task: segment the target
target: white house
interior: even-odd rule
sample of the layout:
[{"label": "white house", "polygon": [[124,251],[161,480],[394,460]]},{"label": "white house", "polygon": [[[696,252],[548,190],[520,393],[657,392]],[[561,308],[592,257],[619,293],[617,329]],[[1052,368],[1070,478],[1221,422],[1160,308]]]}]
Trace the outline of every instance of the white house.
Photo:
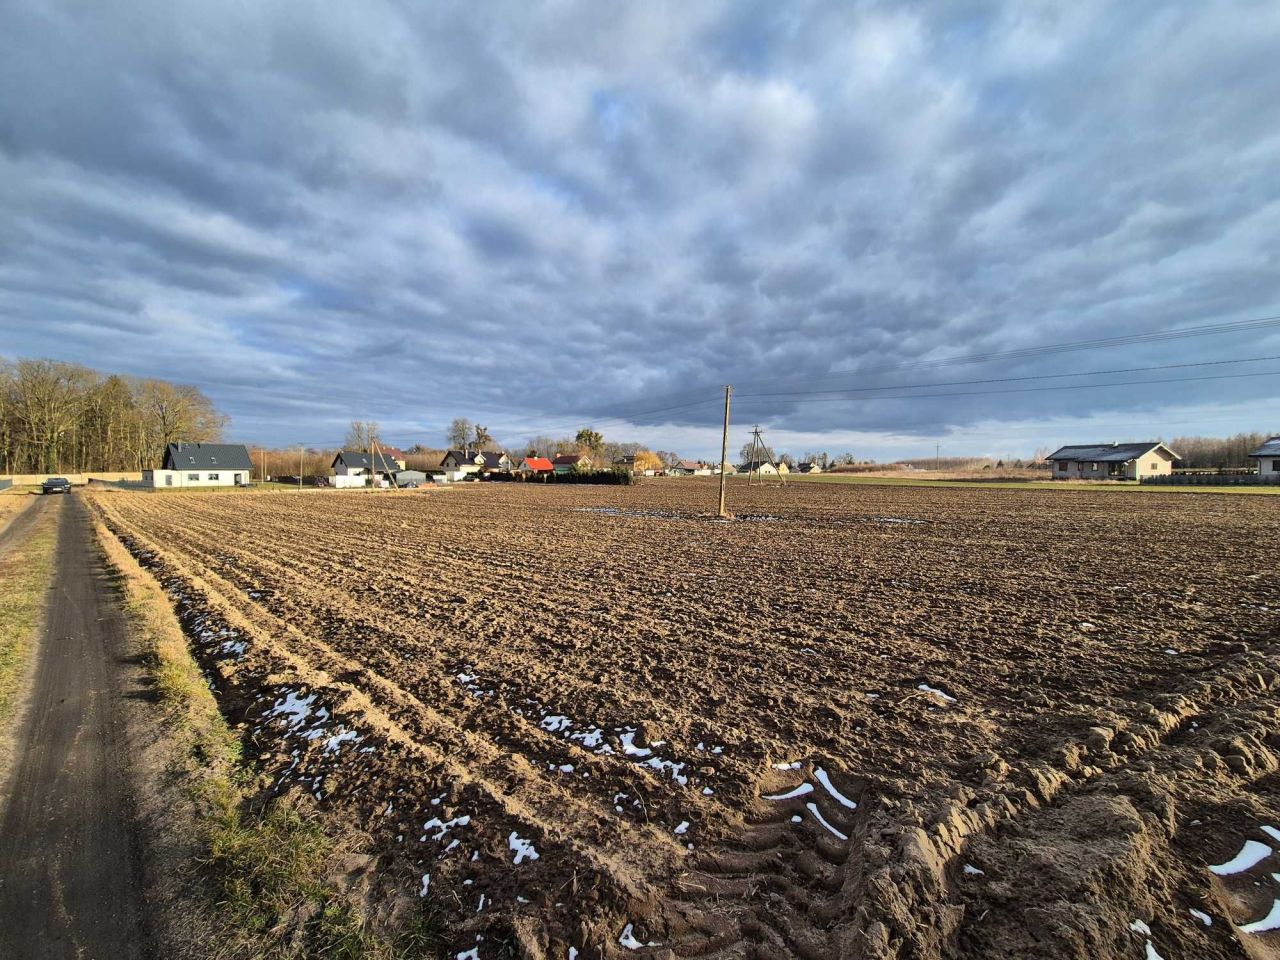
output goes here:
[{"label": "white house", "polygon": [[1267,482],[1280,482],[1280,435],[1269,439],[1261,446],[1249,454],[1249,457],[1257,461],[1259,477]]},{"label": "white house", "polygon": [[244,445],[176,442],[169,444],[165,452],[161,468],[142,472],[144,485],[165,489],[172,488],[234,486],[248,485],[251,479],[252,463],[247,449]]},{"label": "white house", "polygon": [[490,451],[448,450],[442,460],[440,465],[452,479],[460,479],[468,474],[502,472],[511,472],[514,463],[505,453]]},{"label": "white house", "polygon": [[1120,479],[1139,480],[1145,477],[1171,474],[1173,462],[1178,459],[1178,455],[1161,442],[1139,442],[1065,446],[1046,457],[1047,461],[1053,464],[1052,476],[1057,479]]}]

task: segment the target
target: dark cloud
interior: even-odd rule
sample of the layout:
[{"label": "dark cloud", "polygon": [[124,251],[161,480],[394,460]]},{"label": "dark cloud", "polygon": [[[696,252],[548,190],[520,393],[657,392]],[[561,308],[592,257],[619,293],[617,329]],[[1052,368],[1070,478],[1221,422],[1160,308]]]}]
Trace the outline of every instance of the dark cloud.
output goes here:
[{"label": "dark cloud", "polygon": [[[0,353],[59,357],[132,374],[176,374],[205,388],[233,417],[237,435],[270,442],[334,440],[350,417],[379,417],[402,441],[434,440],[455,414],[494,422],[511,439],[589,419],[700,455],[713,453],[718,386],[732,381],[744,396],[740,411],[796,445],[856,446],[870,456],[922,449],[923,438],[950,434],[955,447],[997,451],[1003,437],[1021,449],[1094,429],[1114,435],[1277,426],[1279,377],[1161,385],[1132,374],[1125,389],[1077,387],[1027,394],[830,403],[746,393],[967,380],[954,369],[901,364],[1280,312],[1280,185],[1273,105],[1280,101],[1280,13],[1273,4],[1210,5],[813,3],[461,5],[283,3],[247,6],[145,2],[110,11],[86,4],[9,0],[0,46],[0,280]],[[1258,334],[1059,354],[959,369],[972,376],[1020,376],[1280,353],[1280,336]],[[705,396],[706,406],[648,417],[637,414]]]}]

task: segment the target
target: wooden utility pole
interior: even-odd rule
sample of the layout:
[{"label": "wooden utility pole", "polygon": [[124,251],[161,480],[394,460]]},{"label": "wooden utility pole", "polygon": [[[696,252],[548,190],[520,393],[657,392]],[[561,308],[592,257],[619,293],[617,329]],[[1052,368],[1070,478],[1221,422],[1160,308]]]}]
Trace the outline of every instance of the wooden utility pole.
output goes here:
[{"label": "wooden utility pole", "polygon": [[303,483],[303,471],[304,467],[303,463],[304,453],[304,445],[300,443],[299,459],[300,457],[299,484],[299,491],[301,494]]},{"label": "wooden utility pole", "polygon": [[726,509],[726,478],[730,416],[730,406],[732,391],[732,385],[726,385],[725,390],[724,421],[722,440],[722,455],[720,469],[719,497],[718,516],[727,519],[729,515]]}]

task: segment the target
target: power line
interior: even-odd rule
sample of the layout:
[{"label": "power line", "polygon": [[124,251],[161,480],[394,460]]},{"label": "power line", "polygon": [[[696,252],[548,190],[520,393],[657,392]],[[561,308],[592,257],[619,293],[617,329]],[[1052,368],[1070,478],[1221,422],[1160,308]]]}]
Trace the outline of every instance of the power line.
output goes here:
[{"label": "power line", "polygon": [[1118,368],[1070,373],[1028,375],[1016,377],[1008,377],[879,386],[841,388],[826,390],[739,394],[740,398],[779,397],[804,397],[829,394],[855,392],[859,393],[907,389],[924,389],[942,386],[952,386],[1031,381],[1111,375],[1173,369],[1192,368],[1280,360],[1280,355],[1272,356],[1156,365],[1143,367]]},{"label": "power line", "polygon": [[[806,399],[803,403],[819,403],[836,402],[841,403],[882,400],[927,399],[998,395],[1020,393],[1054,391],[1063,390],[1061,386],[1046,387],[1030,387],[1005,390],[977,391],[861,397],[814,397]],[[1280,377],[1280,370],[1263,372],[1216,375],[1200,377],[1168,378],[1141,381],[1136,384],[1131,382],[1092,384],[1083,385],[1089,389],[1117,387],[1130,388],[1152,384],[1195,382],[1275,376]],[[769,401],[759,398],[753,401],[744,397],[742,403],[761,403]]]}]

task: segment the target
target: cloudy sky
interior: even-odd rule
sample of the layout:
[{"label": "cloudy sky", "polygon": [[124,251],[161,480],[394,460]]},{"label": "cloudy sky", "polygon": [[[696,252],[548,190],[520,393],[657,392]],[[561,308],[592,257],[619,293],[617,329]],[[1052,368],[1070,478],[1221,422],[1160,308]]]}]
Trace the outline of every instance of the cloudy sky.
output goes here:
[{"label": "cloudy sky", "polygon": [[[1280,315],[1280,4],[1258,3],[583,3],[100,3],[0,0],[0,355],[50,357],[199,385],[232,417],[231,436],[245,441],[331,443],[353,417],[378,419],[393,442],[438,444],[450,418],[468,415],[511,442],[592,422],[608,435],[704,456],[717,451],[720,385],[735,385],[738,428],[759,420],[780,449],[851,451],[868,458],[943,451],[1023,455],[1047,443],[1280,429],[1280,360],[1193,367],[1167,365],[1280,356],[1280,326],[1043,353],[1037,347]],[[1048,380],[1012,378],[1150,367],[1166,369]],[[962,365],[934,361],[1014,351],[1024,356]],[[894,388],[856,394],[794,395],[844,387]]]}]

